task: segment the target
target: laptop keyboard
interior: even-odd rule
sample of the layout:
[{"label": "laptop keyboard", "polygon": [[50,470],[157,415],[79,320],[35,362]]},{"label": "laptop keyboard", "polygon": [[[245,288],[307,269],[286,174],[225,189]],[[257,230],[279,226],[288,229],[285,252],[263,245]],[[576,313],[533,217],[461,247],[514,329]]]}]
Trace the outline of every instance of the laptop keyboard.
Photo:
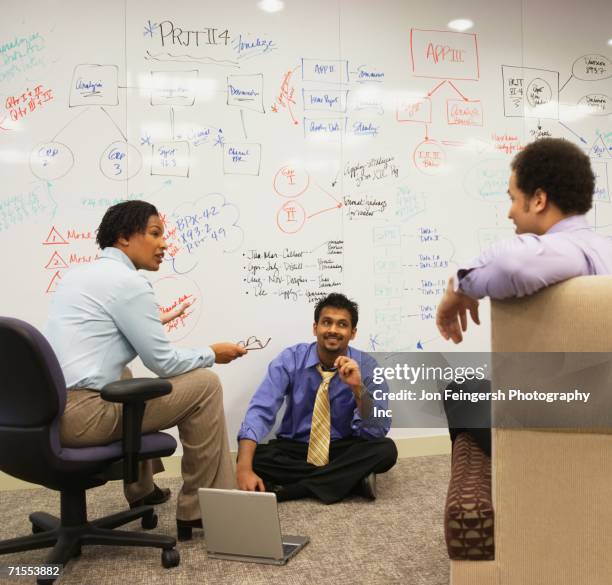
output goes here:
[{"label": "laptop keyboard", "polygon": [[283,552],[284,556],[287,556],[296,549],[300,545],[294,544],[289,544],[283,543]]}]

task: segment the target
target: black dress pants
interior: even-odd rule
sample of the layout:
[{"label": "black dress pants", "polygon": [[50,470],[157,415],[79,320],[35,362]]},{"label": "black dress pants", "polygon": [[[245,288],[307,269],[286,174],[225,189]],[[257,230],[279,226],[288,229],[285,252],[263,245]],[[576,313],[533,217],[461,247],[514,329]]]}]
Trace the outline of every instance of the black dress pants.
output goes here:
[{"label": "black dress pants", "polygon": [[[307,462],[308,443],[285,439],[275,439],[266,444],[259,444],[256,449],[253,462],[253,471],[262,478],[268,489],[277,492],[278,501],[313,496],[328,504],[340,501],[355,489],[363,478],[372,473],[383,473],[392,468],[397,459],[397,449],[394,442],[388,438],[381,438],[369,440],[354,437],[332,441],[330,447],[330,462],[326,465],[318,467]],[[283,486],[279,490],[274,486]]]},{"label": "black dress pants", "polygon": [[[491,401],[479,401],[474,403],[467,401],[455,401],[449,399],[444,401],[444,407],[448,422],[450,438],[453,443],[459,434],[466,432],[470,434],[486,455],[491,457]],[[468,381],[460,384],[453,381],[446,388],[455,392],[459,391],[481,393],[491,392],[491,380],[484,379]]]}]

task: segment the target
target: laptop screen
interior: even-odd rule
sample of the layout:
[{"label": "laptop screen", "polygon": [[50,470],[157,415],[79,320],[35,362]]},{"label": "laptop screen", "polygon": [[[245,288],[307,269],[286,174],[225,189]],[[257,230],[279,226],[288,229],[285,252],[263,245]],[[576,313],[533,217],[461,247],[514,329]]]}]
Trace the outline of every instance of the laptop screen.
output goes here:
[{"label": "laptop screen", "polygon": [[200,488],[198,491],[207,548],[209,552],[276,559],[283,558],[282,540],[275,493],[236,491]]}]

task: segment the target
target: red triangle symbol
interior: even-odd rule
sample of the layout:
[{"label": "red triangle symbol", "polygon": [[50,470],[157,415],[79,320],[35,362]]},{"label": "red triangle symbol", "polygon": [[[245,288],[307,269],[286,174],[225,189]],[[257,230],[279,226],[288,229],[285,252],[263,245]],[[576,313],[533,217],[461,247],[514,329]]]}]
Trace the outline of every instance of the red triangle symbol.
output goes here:
[{"label": "red triangle symbol", "polygon": [[43,243],[43,245],[50,245],[69,244],[59,233],[53,225],[46,239]]},{"label": "red triangle symbol", "polygon": [[56,250],[45,267],[46,269],[67,268],[68,266],[66,263]]},{"label": "red triangle symbol", "polygon": [[53,276],[47,288],[46,293],[51,293],[55,292],[58,284],[58,281],[61,280],[61,276],[60,271],[56,271],[56,272]]}]

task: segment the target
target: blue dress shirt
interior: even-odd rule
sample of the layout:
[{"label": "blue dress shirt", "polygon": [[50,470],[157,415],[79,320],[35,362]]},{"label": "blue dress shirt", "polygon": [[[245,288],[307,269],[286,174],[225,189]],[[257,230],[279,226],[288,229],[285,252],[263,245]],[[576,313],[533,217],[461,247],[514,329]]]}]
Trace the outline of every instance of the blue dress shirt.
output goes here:
[{"label": "blue dress shirt", "polygon": [[152,286],[145,276],[139,273],[127,255],[117,248],[107,247],[101,253],[100,258],[89,264],[73,268],[64,275],[53,298],[44,332],[60,363],[68,388],[85,388],[99,390],[107,383],[119,380],[124,367],[138,355],[146,367],[160,377],[172,377],[199,367],[210,367],[215,358],[212,348],[197,349],[174,348],[167,338],[160,317]]},{"label": "blue dress shirt", "polygon": [[[321,382],[321,376],[315,367],[320,363],[315,343],[303,343],[287,348],[270,363],[267,374],[251,400],[237,439],[249,439],[259,443],[266,437],[273,425],[282,403],[286,398],[286,408],[277,437],[308,442],[316,393]],[[356,436],[367,439],[385,437],[392,421],[387,417],[371,417],[362,420],[351,388],[336,375],[330,381],[329,392],[331,419],[331,441]],[[375,407],[380,410],[387,410],[387,401],[372,399],[372,393],[376,388],[388,393],[387,383],[373,384],[373,369],[379,365],[371,356],[349,346],[347,355],[359,364],[363,382]]]}]

